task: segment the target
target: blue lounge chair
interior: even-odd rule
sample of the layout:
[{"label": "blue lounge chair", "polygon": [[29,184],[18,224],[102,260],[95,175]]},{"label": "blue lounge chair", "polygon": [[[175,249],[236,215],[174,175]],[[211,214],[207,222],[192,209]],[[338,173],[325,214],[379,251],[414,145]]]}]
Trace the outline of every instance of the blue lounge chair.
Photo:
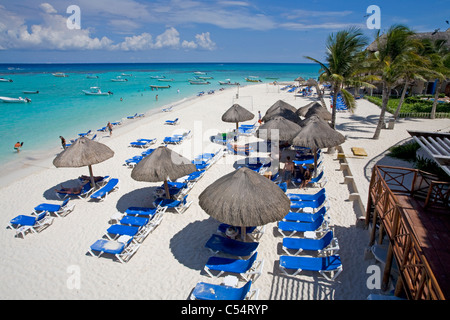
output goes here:
[{"label": "blue lounge chair", "polygon": [[324,174],[324,171],[323,171],[316,177],[311,179],[308,185],[310,184],[314,187],[319,186],[322,188],[325,186],[328,181],[328,180]]},{"label": "blue lounge chair", "polygon": [[321,214],[314,222],[308,223],[288,221],[278,221],[278,231],[285,237],[292,236],[298,233],[312,232],[319,233],[327,229],[328,225],[328,221]]},{"label": "blue lounge chair", "polygon": [[100,257],[105,253],[110,254],[114,256],[122,263],[128,262],[129,260],[139,248],[140,244],[132,242],[132,238],[128,236],[121,236],[118,241],[114,241],[103,239],[97,240],[94,244],[90,246],[89,253],[93,256]]},{"label": "blue lounge chair", "polygon": [[172,107],[164,108],[161,110],[164,112],[168,112],[172,111],[173,107],[171,106]]},{"label": "blue lounge chair", "polygon": [[16,236],[20,235],[21,234],[23,238],[28,231],[33,233],[37,233],[41,231],[47,227],[52,224],[54,218],[47,215],[47,212],[42,212],[38,216],[34,216],[20,215],[12,219],[7,227],[16,230]]},{"label": "blue lounge chair", "polygon": [[233,255],[240,257],[244,257],[252,255],[256,251],[259,244],[258,242],[243,242],[226,238],[219,235],[212,235],[205,245],[205,247],[210,249],[214,253],[216,254],[220,252]]},{"label": "blue lounge chair", "polygon": [[[285,253],[289,255],[297,255],[304,251],[316,251],[320,255],[331,252],[333,254],[337,253],[339,246],[337,238],[334,237],[332,230],[329,230],[324,236],[318,239],[300,238],[284,238],[282,244],[282,248]],[[290,252],[294,251],[294,253]]]},{"label": "blue lounge chair", "polygon": [[78,137],[84,137],[90,134],[91,132],[91,130],[90,130],[85,133],[81,133],[77,134],[80,136]]},{"label": "blue lounge chair", "polygon": [[318,199],[321,195],[326,194],[326,192],[325,188],[323,188],[314,194],[295,194],[289,193],[287,194],[288,198],[292,201],[303,201],[301,200],[309,201],[313,201]]},{"label": "blue lounge chair", "polygon": [[322,206],[329,208],[329,202],[325,194],[324,194],[319,196],[319,197],[316,201],[312,200],[311,201],[307,200],[293,201],[291,199],[291,203],[290,210],[295,212],[299,212],[307,210],[314,212],[318,211]]},{"label": "blue lounge chair", "polygon": [[164,123],[167,125],[174,125],[178,124],[179,118],[174,119],[176,120],[168,120]]},{"label": "blue lounge chair", "polygon": [[90,195],[89,194],[93,191],[93,189],[90,182],[85,182],[80,188],[68,189],[63,187],[60,189],[55,189],[56,193],[56,194],[60,199],[64,199],[68,197],[77,197],[81,199],[86,198]]},{"label": "blue lounge chair", "polygon": [[154,215],[157,211],[157,208],[138,207],[129,207],[125,212],[126,215],[133,216],[141,216],[150,217]]},{"label": "blue lounge chair", "polygon": [[43,203],[39,205],[34,208],[34,213],[37,214],[44,212],[47,212],[52,213],[60,217],[64,216],[73,211],[73,209],[75,206],[74,204],[69,206],[68,201],[69,203],[69,198],[66,198],[61,205]]},{"label": "blue lounge chair", "polygon": [[179,144],[183,142],[183,138],[181,137],[176,137],[172,136],[174,137],[165,137],[163,141],[163,143],[168,144]]},{"label": "blue lounge chair", "polygon": [[237,288],[229,286],[221,285],[210,284],[202,282],[198,283],[191,294],[190,299],[193,300],[249,300],[258,298],[259,290],[251,290],[252,281],[248,281],[242,288]]},{"label": "blue lounge chair", "polygon": [[135,141],[131,142],[129,146],[131,147],[140,148],[148,148],[152,143],[145,141]]},{"label": "blue lounge chair", "polygon": [[140,217],[125,215],[120,221],[121,224],[125,225],[138,227],[142,227],[148,224],[150,220],[149,218]]},{"label": "blue lounge chair", "polygon": [[187,202],[187,195],[185,195],[182,200],[176,200],[164,198],[158,198],[154,201],[154,205],[157,207],[166,207],[167,211],[169,209],[175,209],[177,213],[181,214],[182,213],[189,208],[193,201]]},{"label": "blue lounge chair", "polygon": [[142,156],[136,156],[129,159],[125,160],[125,164],[123,164],[129,167],[132,168],[138,164],[144,157]]},{"label": "blue lounge chair", "polygon": [[[341,260],[339,255],[331,255],[333,256],[318,257],[280,256],[280,260],[279,265],[280,269],[284,274],[289,275],[296,275],[304,270],[311,271],[317,271],[327,279],[333,281],[341,273],[343,269]],[[286,270],[294,270],[294,273],[290,273]]]},{"label": "blue lounge chair", "polygon": [[[218,277],[226,273],[232,273],[237,274],[241,276],[243,280],[248,281],[250,280],[255,281],[258,279],[262,272],[264,260],[256,260],[257,256],[257,251],[247,260],[235,259],[230,258],[218,257],[210,257],[207,262],[204,268],[205,272],[213,278]],[[215,275],[214,274],[215,272],[219,272]]]},{"label": "blue lounge chair", "polygon": [[325,217],[327,213],[327,208],[323,206],[319,211],[318,209],[315,213],[297,212],[290,212],[282,219],[285,221],[293,221],[297,222],[310,223],[314,222],[317,218],[321,216]]},{"label": "blue lounge chair", "polygon": [[134,119],[138,116],[137,112],[135,115],[131,116],[127,116],[127,119]]},{"label": "blue lounge chair", "polygon": [[114,178],[109,180],[107,184],[100,189],[93,193],[90,197],[90,198],[95,200],[102,201],[106,199],[108,194],[117,189],[119,189],[119,180],[116,178]]}]

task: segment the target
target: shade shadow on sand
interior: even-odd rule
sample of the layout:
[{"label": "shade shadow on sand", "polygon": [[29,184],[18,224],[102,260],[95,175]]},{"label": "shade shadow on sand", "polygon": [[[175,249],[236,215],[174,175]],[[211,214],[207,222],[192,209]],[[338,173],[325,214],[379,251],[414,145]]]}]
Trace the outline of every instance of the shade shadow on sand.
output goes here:
[{"label": "shade shadow on sand", "polygon": [[117,202],[116,209],[120,212],[124,212],[130,207],[154,207],[153,204],[155,197],[154,195],[157,187],[146,187],[144,188],[137,189],[123,195]]},{"label": "shade shadow on sand", "polygon": [[[80,180],[76,179],[70,179],[72,180],[67,180],[60,183],[44,191],[43,196],[46,200],[62,200],[57,196],[56,192],[57,188],[58,190],[63,187],[67,188],[71,188],[80,186]],[[75,199],[74,197],[71,198]]]},{"label": "shade shadow on sand", "polygon": [[170,250],[177,261],[188,268],[196,270],[203,270],[204,266],[208,259],[212,254],[210,250],[204,247],[206,243],[213,233],[216,233],[219,222],[211,218],[193,222],[189,224],[173,236],[170,241]]}]

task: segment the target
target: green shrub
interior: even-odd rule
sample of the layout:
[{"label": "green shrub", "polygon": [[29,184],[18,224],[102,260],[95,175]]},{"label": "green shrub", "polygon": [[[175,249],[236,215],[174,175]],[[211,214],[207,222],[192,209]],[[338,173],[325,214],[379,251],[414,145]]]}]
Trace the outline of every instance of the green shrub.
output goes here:
[{"label": "green shrub", "polygon": [[401,145],[394,146],[389,149],[389,154],[387,154],[391,157],[400,159],[411,162],[414,162],[416,158],[416,153],[420,146],[417,142],[411,142]]}]

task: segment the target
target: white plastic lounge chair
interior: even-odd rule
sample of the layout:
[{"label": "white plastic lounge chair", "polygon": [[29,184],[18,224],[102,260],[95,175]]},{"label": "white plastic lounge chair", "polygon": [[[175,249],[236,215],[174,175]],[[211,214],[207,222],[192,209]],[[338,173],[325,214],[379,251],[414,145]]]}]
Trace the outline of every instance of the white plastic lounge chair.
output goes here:
[{"label": "white plastic lounge chair", "polygon": [[251,289],[252,281],[248,281],[242,288],[237,288],[229,286],[221,285],[210,284],[202,282],[198,283],[194,289],[190,297],[191,300],[250,300],[254,299],[257,300],[259,293],[259,289]]},{"label": "white plastic lounge chair", "polygon": [[323,194],[316,200],[307,200],[293,201],[291,200],[290,210],[296,212],[310,211],[315,212],[322,208],[324,206],[328,209],[330,206],[329,202],[325,194]]},{"label": "white plastic lounge chair", "polygon": [[27,232],[38,233],[52,224],[54,218],[47,215],[47,212],[43,212],[36,216],[19,215],[11,220],[8,226],[8,228],[14,229],[16,232],[16,236],[22,235],[23,238]]},{"label": "white plastic lounge chair", "polygon": [[339,246],[337,238],[334,235],[332,230],[329,230],[324,236],[318,239],[298,238],[283,238],[282,248],[285,253],[289,255],[298,255],[304,251],[315,251],[318,255],[331,254],[336,254],[339,249]]},{"label": "white plastic lounge chair", "polygon": [[97,240],[94,244],[90,246],[89,253],[93,256],[99,257],[106,253],[114,256],[122,263],[128,262],[130,258],[134,255],[140,246],[140,244],[132,242],[132,238],[128,236],[121,236],[117,241],[113,241],[104,239]]},{"label": "white plastic lounge chair", "polygon": [[308,223],[288,221],[278,221],[278,230],[284,237],[288,237],[298,234],[296,233],[314,232],[317,234],[323,232],[328,229],[328,222],[324,216],[320,215],[314,222]]},{"label": "white plastic lounge chair", "polygon": [[176,120],[166,120],[165,124],[168,125],[177,125],[179,120],[179,118],[174,119]]},{"label": "white plastic lounge chair", "polygon": [[257,242],[243,242],[223,237],[219,235],[215,235],[213,234],[210,238],[205,245],[205,247],[211,250],[215,254],[219,253],[219,252],[236,256],[240,258],[250,256],[257,250],[259,243]]},{"label": "white plastic lounge chair", "polygon": [[116,178],[114,178],[109,180],[107,184],[100,189],[93,193],[90,197],[92,199],[100,201],[104,201],[107,197],[109,193],[113,192],[115,190],[119,189],[119,180]]},{"label": "white plastic lounge chair", "polygon": [[[291,275],[295,276],[304,270],[310,271],[314,271],[318,272],[328,280],[334,281],[343,269],[340,257],[339,255],[333,255],[331,256],[320,257],[288,256],[280,256],[279,268],[283,273],[287,275]],[[288,270],[294,270],[293,273],[289,273]]]},{"label": "white plastic lounge chair", "polygon": [[39,205],[34,208],[34,213],[37,214],[44,212],[46,212],[54,214],[59,217],[62,217],[73,211],[75,204],[73,204],[69,206],[69,198],[66,198],[61,205],[43,203]]},{"label": "white plastic lounge chair", "polygon": [[165,199],[159,198],[157,198],[154,203],[155,206],[160,207],[166,207],[167,211],[169,209],[175,209],[177,213],[181,214],[189,208],[193,201],[187,202],[187,195],[185,195],[182,200],[176,200],[164,198]]},{"label": "white plastic lounge chair", "polygon": [[309,223],[313,222],[320,216],[327,217],[327,209],[324,205],[322,208],[314,213],[300,212],[290,212],[282,219],[285,221],[291,221]]},{"label": "white plastic lounge chair", "polygon": [[[228,258],[218,257],[213,256],[209,258],[204,268],[206,273],[213,278],[219,277],[225,273],[234,273],[240,275],[243,280],[247,281],[252,280],[253,282],[257,280],[261,274],[263,268],[264,260],[256,260],[257,256],[257,252],[255,252],[249,259],[245,260]],[[215,272],[219,272],[215,275],[214,274]]]},{"label": "white plastic lounge chair", "polygon": [[173,108],[172,105],[171,107],[165,108],[162,109],[163,112],[171,112]]}]

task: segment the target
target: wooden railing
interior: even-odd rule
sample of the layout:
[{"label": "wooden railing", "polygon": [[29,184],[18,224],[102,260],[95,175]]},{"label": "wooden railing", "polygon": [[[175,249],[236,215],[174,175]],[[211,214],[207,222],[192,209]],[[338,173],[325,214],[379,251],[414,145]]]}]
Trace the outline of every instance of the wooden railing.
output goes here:
[{"label": "wooden railing", "polygon": [[[403,210],[398,204],[394,191],[401,194],[408,194],[412,196],[414,192],[425,186],[418,170],[383,166],[375,166],[373,172],[369,192],[369,196],[366,217],[366,225],[373,221],[371,240],[372,245],[375,239],[375,224],[378,223],[380,230],[380,236],[385,231],[390,241],[388,256],[395,257],[400,273],[401,279],[396,290],[396,294],[400,294],[400,288],[404,291],[409,299],[416,300],[423,299],[430,300],[444,300],[445,298],[415,236],[412,228]],[[383,283],[386,287],[389,277],[391,264],[388,260],[384,273]]]}]

